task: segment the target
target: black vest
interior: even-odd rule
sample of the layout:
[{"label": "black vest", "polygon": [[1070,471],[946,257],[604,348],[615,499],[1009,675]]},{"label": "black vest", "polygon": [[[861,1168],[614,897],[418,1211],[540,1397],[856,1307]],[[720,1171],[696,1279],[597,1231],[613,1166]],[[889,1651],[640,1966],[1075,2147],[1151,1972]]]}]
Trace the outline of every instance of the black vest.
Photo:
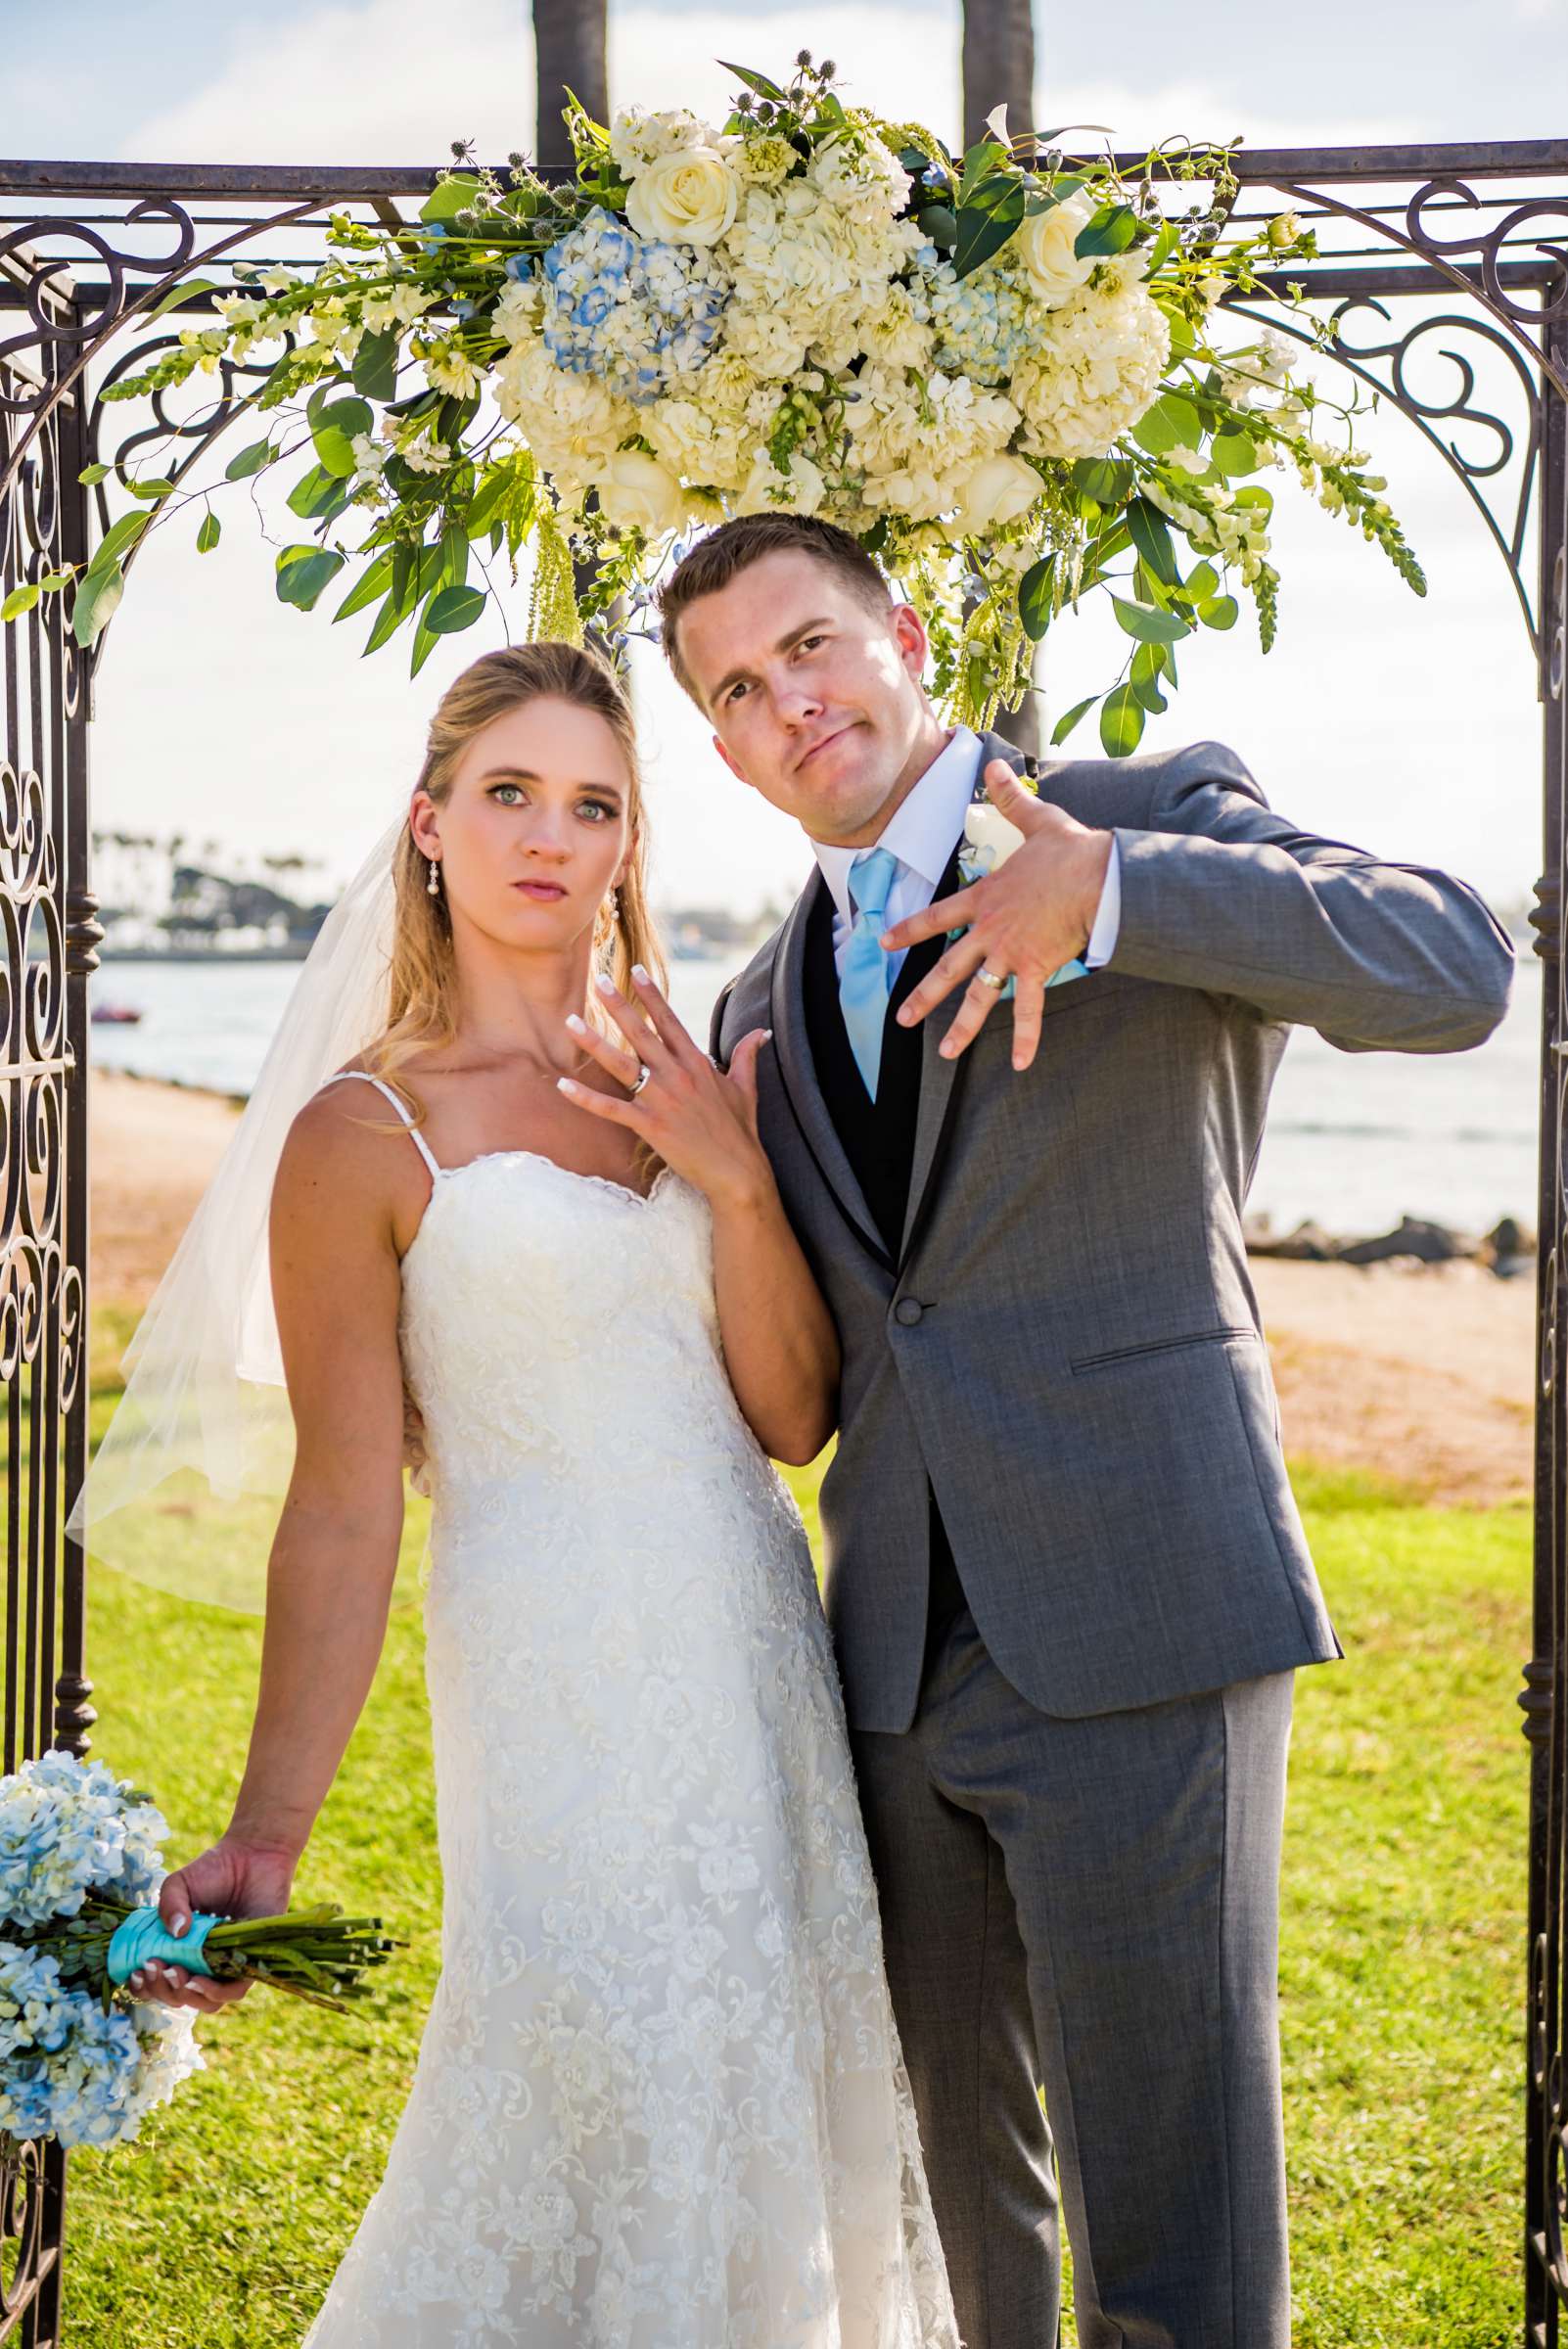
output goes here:
[{"label": "black vest", "polygon": [[[891,1257],[899,1259],[911,1177],[924,1048],[924,1024],[906,1028],[898,1023],[895,1012],[939,958],[947,941],[941,936],[908,949],[888,1003],[875,1102],[868,1095],[853,1053],[842,1013],[833,944],[833,899],[825,885],[819,886],[808,917],[804,957],[805,1005],[807,1041],[817,1082],[835,1128]],[[927,1653],[965,1600],[936,1500],[928,1480],[930,1536]],[[956,849],[934,896],[951,895],[958,882]]]}]

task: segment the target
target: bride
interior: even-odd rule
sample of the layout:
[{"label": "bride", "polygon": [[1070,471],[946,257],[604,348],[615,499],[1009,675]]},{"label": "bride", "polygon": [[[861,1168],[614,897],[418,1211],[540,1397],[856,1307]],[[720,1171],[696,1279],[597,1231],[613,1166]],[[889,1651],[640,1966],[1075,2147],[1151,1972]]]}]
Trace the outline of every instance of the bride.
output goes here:
[{"label": "bride", "polygon": [[[259,1695],[245,1773],[226,1833],[163,1885],[162,1913],[279,1911],[368,1691],[384,1639],[401,1531],[405,1409],[418,1408],[434,1503],[425,1612],[443,1899],[440,1975],[384,2176],[306,2338],[305,2349],[440,2349],[512,2343],[711,2349],[956,2349],[957,2334],[892,2009],[834,1664],[802,1522],[770,1458],[810,1460],[835,1425],[838,1341],[756,1138],[757,1031],[720,1074],[671,1014],[645,904],[645,828],[630,706],[606,664],[565,643],[528,643],[482,657],[443,695],[396,852],[390,987],[379,1031],[293,1118],[271,1189],[270,1286],[297,1443],[271,1556]],[[173,1965],[137,1980],[139,1993],[209,2012],[246,1993]]]}]

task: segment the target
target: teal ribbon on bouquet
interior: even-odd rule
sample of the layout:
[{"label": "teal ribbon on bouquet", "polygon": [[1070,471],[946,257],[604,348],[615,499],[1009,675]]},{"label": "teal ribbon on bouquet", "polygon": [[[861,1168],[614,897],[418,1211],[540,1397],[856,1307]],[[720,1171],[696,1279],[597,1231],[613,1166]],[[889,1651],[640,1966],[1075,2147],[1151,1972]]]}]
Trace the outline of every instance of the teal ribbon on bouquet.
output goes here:
[{"label": "teal ribbon on bouquet", "polygon": [[213,1970],[204,1958],[203,1946],[209,1930],[224,1919],[216,1913],[193,1912],[186,1935],[177,1937],[164,1926],[160,1910],[155,1906],[138,1908],[122,1920],[110,1940],[105,1964],[110,1980],[119,1986],[148,1960],[153,1958],[179,1965],[191,1973],[212,1976]]}]

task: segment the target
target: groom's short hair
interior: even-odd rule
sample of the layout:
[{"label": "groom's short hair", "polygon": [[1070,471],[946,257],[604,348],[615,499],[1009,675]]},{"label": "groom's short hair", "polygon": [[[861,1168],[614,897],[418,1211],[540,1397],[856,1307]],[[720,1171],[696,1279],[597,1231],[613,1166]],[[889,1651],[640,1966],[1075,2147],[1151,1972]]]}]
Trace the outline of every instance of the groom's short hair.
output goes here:
[{"label": "groom's short hair", "polygon": [[827,521],[770,510],[727,520],[702,536],[674,569],[658,596],[663,648],[677,681],[700,710],[704,708],[699,690],[679,652],[677,623],[682,613],[697,599],[723,589],[739,574],[764,556],[781,551],[803,551],[834,572],[846,588],[874,613],[888,610],[892,601],[890,586],[875,562],[853,536]]}]

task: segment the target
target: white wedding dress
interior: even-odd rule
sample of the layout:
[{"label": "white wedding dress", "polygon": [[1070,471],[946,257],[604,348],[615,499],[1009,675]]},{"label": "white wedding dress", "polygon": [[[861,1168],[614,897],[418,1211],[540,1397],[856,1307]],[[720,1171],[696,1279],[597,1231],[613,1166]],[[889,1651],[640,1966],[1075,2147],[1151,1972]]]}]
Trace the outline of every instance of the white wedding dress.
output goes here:
[{"label": "white wedding dress", "polygon": [[406,1382],[424,1417],[434,1506],[425,1610],[443,1897],[440,1975],[385,2173],[302,2346],[309,2349],[957,2349],[957,2333],[883,1966],[880,1927],[834,1662],[799,1511],[740,1413],[721,1359],[706,1198],[668,1169],[648,1196],[520,1150],[439,1170],[417,1134],[434,1192],[402,1266],[401,1334]]}]

